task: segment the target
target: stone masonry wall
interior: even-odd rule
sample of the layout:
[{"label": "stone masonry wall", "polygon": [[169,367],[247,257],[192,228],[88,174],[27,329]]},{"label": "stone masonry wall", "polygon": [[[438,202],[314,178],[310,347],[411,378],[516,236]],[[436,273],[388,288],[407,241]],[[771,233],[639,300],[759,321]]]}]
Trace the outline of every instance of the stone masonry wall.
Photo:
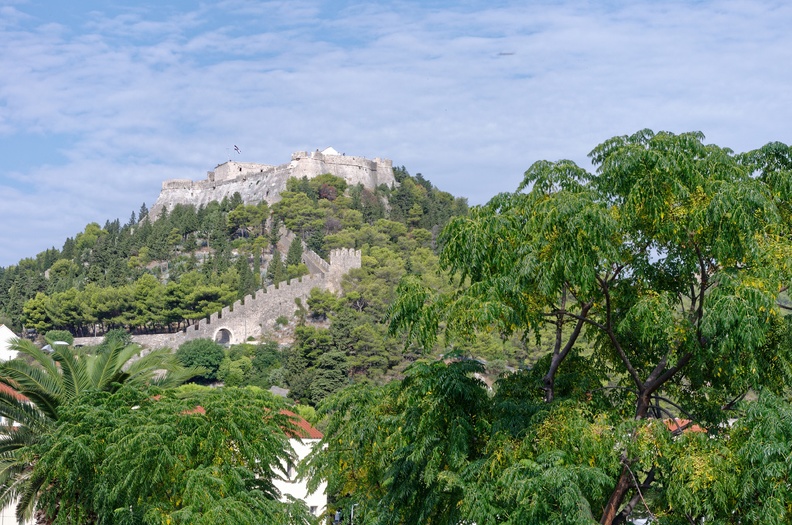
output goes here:
[{"label": "stone masonry wall", "polygon": [[[133,336],[132,340],[150,349],[165,347],[174,349],[189,340],[203,338],[219,340],[226,334],[226,341],[232,344],[245,342],[249,338],[258,339],[274,329],[275,321],[280,315],[291,319],[297,309],[296,299],[300,299],[303,306],[307,306],[307,302],[311,289],[316,288],[330,290],[336,293],[341,290],[341,278],[351,269],[361,267],[361,251],[352,249],[339,249],[331,251],[329,265],[312,251],[306,249],[303,256],[320,260],[326,269],[283,283],[278,286],[272,285],[244,298],[179,332],[162,334],[140,335]],[[75,338],[75,344],[92,345],[100,343],[102,338],[92,338]]]},{"label": "stone masonry wall", "polygon": [[312,288],[325,288],[325,275],[309,275],[286,283],[280,283],[279,288],[272,285],[240,300],[205,319],[187,328],[182,341],[201,338],[216,339],[220,330],[227,330],[230,344],[245,342],[250,337],[257,339],[274,329],[275,321],[280,315],[291,319],[297,309],[296,301],[298,297],[304,306]]},{"label": "stone masonry wall", "polygon": [[288,177],[305,177],[312,178],[325,173],[329,173],[343,178],[351,185],[361,184],[368,189],[373,189],[382,184],[392,187],[396,184],[393,174],[392,161],[378,158],[370,160],[363,157],[329,154],[316,151],[311,153],[303,152],[294,153],[290,162],[276,166],[261,164],[229,161],[218,166],[212,171],[208,172],[206,179],[198,181],[179,179],[164,181],[160,195],[150,211],[150,216],[156,219],[163,209],[171,209],[177,204],[192,204],[198,207],[213,201],[221,201],[239,191],[245,204],[256,204],[264,200],[271,204],[279,201],[281,192],[285,190]]}]

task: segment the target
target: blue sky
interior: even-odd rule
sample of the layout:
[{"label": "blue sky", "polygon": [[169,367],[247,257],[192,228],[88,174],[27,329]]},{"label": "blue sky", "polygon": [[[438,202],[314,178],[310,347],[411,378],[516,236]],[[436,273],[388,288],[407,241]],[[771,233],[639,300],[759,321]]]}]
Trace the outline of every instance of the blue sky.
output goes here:
[{"label": "blue sky", "polygon": [[643,129],[704,132],[708,141],[742,152],[775,140],[792,143],[792,8],[785,2],[735,1],[660,2],[504,1],[419,2],[219,1],[0,1],[0,266],[7,266],[72,237],[88,223],[120,218],[123,222],[144,203],[153,205],[163,180],[170,178],[204,179],[206,171],[234,155],[235,160],[279,164],[288,161],[292,152],[332,146],[348,154],[390,158],[414,174],[420,172],[442,189],[480,205],[498,192],[515,190],[525,170],[536,160],[569,158],[588,168],[587,153],[605,139]]}]

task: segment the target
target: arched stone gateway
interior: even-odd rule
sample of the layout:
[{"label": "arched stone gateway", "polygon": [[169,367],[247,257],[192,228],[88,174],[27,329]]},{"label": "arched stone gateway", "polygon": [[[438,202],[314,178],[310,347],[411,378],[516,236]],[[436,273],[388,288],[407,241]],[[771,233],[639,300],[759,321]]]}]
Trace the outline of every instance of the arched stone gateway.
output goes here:
[{"label": "arched stone gateway", "polygon": [[224,344],[222,345],[231,344],[233,335],[230,330],[226,328],[221,328],[215,333],[214,340],[219,344]]}]

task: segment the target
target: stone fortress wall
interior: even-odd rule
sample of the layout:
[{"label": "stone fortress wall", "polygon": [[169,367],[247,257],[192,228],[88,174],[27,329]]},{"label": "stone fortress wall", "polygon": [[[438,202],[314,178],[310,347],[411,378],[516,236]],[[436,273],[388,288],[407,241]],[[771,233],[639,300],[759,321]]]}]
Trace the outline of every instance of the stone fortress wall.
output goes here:
[{"label": "stone fortress wall", "polygon": [[362,184],[365,188],[373,189],[382,184],[392,187],[396,184],[391,160],[378,158],[371,160],[364,157],[340,154],[332,148],[308,153],[302,151],[293,153],[290,163],[276,165],[237,162],[229,160],[208,173],[205,180],[175,179],[163,182],[161,193],[149,213],[154,218],[158,217],[163,209],[171,209],[177,204],[205,205],[212,201],[221,201],[239,191],[245,204],[256,204],[264,200],[271,204],[280,200],[280,193],[285,190],[288,178],[314,177],[327,173],[343,178],[351,185]]},{"label": "stone fortress wall", "polygon": [[[341,291],[341,278],[351,269],[361,267],[361,251],[345,248],[331,251],[329,264],[309,249],[304,250],[303,261],[310,268],[318,268],[318,270],[301,278],[281,283],[277,286],[271,285],[252,294],[178,332],[146,335],[133,335],[132,340],[150,349],[165,347],[175,349],[183,343],[193,339],[206,338],[225,343],[234,344],[245,342],[250,338],[258,339],[274,331],[276,319],[281,316],[291,319],[298,308],[295,300],[300,299],[302,306],[306,308],[311,289],[316,288],[337,292]],[[75,338],[75,344],[91,345],[100,343],[102,338]],[[280,239],[279,251],[285,243],[286,249],[294,236],[290,231]]]},{"label": "stone fortress wall", "polygon": [[[303,260],[307,264],[307,259],[319,259],[328,269],[307,275],[276,286],[272,285],[240,300],[205,319],[187,328],[183,341],[199,338],[209,338],[234,344],[244,342],[250,337],[256,339],[274,330],[276,319],[281,316],[291,319],[298,308],[296,300],[300,299],[302,306],[306,308],[311,289],[318,288],[332,291],[336,293],[341,292],[341,278],[351,269],[360,268],[362,259],[360,250],[344,248],[331,251],[329,265],[314,252],[304,249]],[[219,332],[227,329],[227,340]]]}]

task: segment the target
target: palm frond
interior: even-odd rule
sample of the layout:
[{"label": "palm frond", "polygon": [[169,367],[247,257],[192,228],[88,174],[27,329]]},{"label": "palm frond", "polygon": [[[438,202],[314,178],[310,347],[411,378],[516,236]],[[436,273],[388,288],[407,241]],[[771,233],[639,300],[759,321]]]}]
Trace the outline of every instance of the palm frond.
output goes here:
[{"label": "palm frond", "polygon": [[90,381],[86,371],[86,362],[85,358],[78,359],[70,347],[60,347],[54,351],[52,356],[55,361],[60,364],[62,381],[64,386],[63,397],[60,401],[63,402],[78,396],[84,391],[90,389]]},{"label": "palm frond", "polygon": [[[46,414],[53,419],[57,418],[56,411],[61,401],[63,390],[63,381],[60,373],[56,367],[55,372],[51,372],[49,367],[32,366],[21,360],[13,360],[0,364],[0,382],[7,385],[24,396]],[[49,356],[43,356],[49,361]]]}]

